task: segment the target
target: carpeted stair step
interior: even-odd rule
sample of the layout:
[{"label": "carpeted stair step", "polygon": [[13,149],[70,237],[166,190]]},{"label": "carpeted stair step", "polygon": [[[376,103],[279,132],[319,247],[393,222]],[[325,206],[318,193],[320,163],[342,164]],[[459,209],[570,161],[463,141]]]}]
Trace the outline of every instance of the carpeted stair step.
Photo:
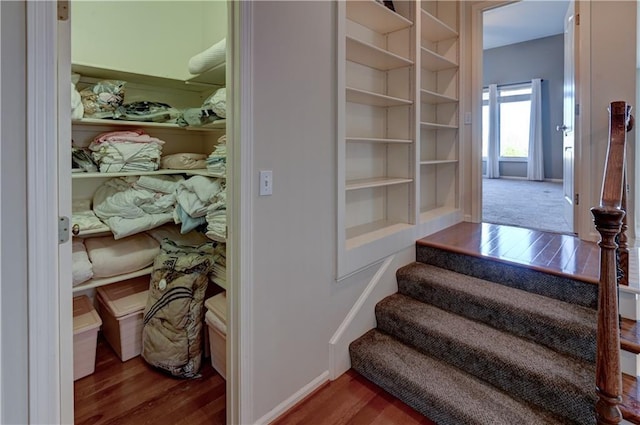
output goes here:
[{"label": "carpeted stair step", "polygon": [[545,296],[595,309],[597,305],[598,286],[592,283],[580,281],[564,276],[547,273],[527,267],[489,258],[483,258],[458,252],[448,251],[440,248],[427,245],[425,241],[418,241],[416,248],[416,261],[446,269],[471,276]]},{"label": "carpeted stair step", "polygon": [[514,399],[505,393],[448,364],[421,353],[385,334],[374,329],[350,344],[350,349],[352,368],[373,382],[440,425],[557,425],[574,423],[556,417],[533,406]]},{"label": "carpeted stair step", "polygon": [[595,367],[593,363],[562,354],[531,341],[446,311],[401,294],[396,294],[383,299],[376,307],[377,329],[426,354],[448,363],[518,398],[573,421],[578,424],[592,424],[594,420],[595,393],[594,389]]},{"label": "carpeted stair step", "polygon": [[432,304],[440,308],[518,335],[558,351],[572,355],[584,360],[595,361],[596,339],[596,311],[592,309],[491,282],[423,263],[413,263],[399,269],[396,274],[399,292],[423,302]]}]

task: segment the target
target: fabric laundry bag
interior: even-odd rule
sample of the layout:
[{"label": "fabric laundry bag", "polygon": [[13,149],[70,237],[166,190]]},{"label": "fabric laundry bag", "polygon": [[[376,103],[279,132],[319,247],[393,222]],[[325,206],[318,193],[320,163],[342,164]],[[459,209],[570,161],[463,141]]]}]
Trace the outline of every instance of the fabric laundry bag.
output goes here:
[{"label": "fabric laundry bag", "polygon": [[189,378],[198,376],[202,359],[202,331],[204,311],[203,306],[206,290],[215,259],[213,243],[207,243],[197,246],[181,246],[165,238],[161,244],[161,250],[154,262],[150,285],[149,295],[143,318],[142,347],[142,357],[151,365],[161,369],[176,377]]}]

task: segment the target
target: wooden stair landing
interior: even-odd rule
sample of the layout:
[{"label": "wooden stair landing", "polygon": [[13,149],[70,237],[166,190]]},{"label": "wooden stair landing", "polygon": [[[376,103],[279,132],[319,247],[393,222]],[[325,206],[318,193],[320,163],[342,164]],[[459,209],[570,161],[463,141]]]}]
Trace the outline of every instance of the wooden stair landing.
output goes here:
[{"label": "wooden stair landing", "polygon": [[[473,223],[463,222],[417,241],[417,245],[427,246],[461,254],[490,259],[505,263],[527,267],[536,270],[589,283],[599,284],[600,250],[596,243],[583,241],[573,236],[516,227],[484,223]],[[623,401],[621,407],[625,420],[640,425],[640,388],[636,377],[623,374]],[[623,319],[621,323],[621,349],[640,355],[640,330],[635,320]]]}]

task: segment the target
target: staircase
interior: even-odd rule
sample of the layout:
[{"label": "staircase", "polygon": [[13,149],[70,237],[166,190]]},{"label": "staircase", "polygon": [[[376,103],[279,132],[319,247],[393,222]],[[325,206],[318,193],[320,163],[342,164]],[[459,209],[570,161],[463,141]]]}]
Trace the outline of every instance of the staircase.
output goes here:
[{"label": "staircase", "polygon": [[353,369],[441,425],[454,424],[595,424],[595,390],[596,310],[597,286],[587,283],[513,265],[418,245],[416,262],[397,271],[398,293],[383,300],[376,307],[377,327],[352,343],[350,349]]}]

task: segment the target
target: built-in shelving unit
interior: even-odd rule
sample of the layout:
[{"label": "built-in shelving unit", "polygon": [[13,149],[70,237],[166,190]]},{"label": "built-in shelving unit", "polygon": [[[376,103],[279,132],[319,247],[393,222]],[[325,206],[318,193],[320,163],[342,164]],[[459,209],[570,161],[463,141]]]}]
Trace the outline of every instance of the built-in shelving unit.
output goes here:
[{"label": "built-in shelving unit", "polygon": [[392,10],[376,0],[349,0],[338,3],[338,203],[338,280],[412,244],[416,239],[461,219],[459,195],[460,149],[459,77],[460,49],[459,2],[441,1],[394,1]]},{"label": "built-in shelving unit", "polygon": [[[104,132],[119,130],[138,128],[163,141],[162,148],[162,155],[177,153],[198,153],[208,155],[214,150],[218,140],[226,131],[226,120],[221,120],[199,127],[181,127],[174,123],[164,123],[107,119],[83,118],[72,121],[72,136],[74,147],[87,148],[95,137]],[[81,74],[79,89],[101,79],[121,79],[126,82],[125,89],[125,99],[148,100],[166,103],[178,109],[189,108],[198,108],[208,96],[218,89],[218,85],[201,82],[196,78],[186,82],[181,81],[93,67],[73,65],[73,69]],[[72,175],[72,196],[74,200],[92,200],[96,189],[108,179],[119,177],[142,176],[181,175],[186,177],[197,175],[223,179],[226,177],[203,169],[160,169],[152,171],[101,172],[83,172],[75,169]],[[151,274],[152,268],[148,267],[142,270],[106,278],[95,278],[74,287],[73,292],[85,291],[131,278]],[[81,230],[74,237],[87,238],[108,236],[113,234],[106,224],[100,229]]]}]

